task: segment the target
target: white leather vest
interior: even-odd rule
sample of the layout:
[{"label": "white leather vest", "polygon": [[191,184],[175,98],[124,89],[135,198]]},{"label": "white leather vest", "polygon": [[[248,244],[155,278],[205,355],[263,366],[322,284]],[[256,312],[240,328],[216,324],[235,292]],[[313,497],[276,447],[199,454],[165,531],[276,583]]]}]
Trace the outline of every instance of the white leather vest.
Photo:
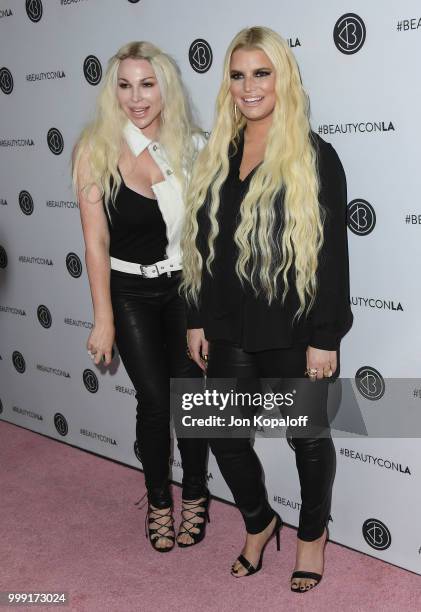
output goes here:
[{"label": "white leather vest", "polygon": [[[165,180],[152,186],[152,189],[156,196],[158,205],[166,225],[168,244],[166,250],[166,254],[169,259],[181,262],[181,252],[180,243],[181,235],[184,219],[185,208],[182,196],[182,190],[181,185],[170,166],[164,151],[159,142],[153,141],[146,137],[141,130],[130,121],[128,121],[124,129],[124,136],[131,150],[136,157],[147,148],[149,153],[160,169]],[[203,143],[200,138],[194,138],[197,150],[203,147]]]}]

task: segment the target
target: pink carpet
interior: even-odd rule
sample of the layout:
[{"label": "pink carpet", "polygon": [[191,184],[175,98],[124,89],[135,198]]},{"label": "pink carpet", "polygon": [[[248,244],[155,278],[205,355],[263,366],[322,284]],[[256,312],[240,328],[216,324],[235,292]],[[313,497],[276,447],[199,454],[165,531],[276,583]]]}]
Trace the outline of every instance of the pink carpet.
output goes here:
[{"label": "pink carpet", "polygon": [[[421,581],[419,576],[329,542],[326,551],[326,569],[323,581],[313,592],[297,595],[289,591],[289,576],[293,566],[296,531],[285,527],[281,533],[281,552],[277,553],[272,541],[266,551],[263,570],[257,576],[236,580],[229,575],[229,567],[242,547],[243,529],[238,512],[233,506],[215,501],[211,505],[211,521],[205,541],[191,549],[175,549],[167,555],[154,552],[144,535],[143,524],[144,512],[137,509],[133,503],[145,492],[142,472],[74,448],[0,420],[0,460],[2,476],[1,505],[1,569],[0,590],[67,591],[71,600],[67,610],[117,612],[165,610],[189,612],[206,610],[239,612],[292,610],[404,612],[421,610]],[[175,505],[179,509],[180,489],[174,486]],[[25,606],[21,610],[38,609]]]}]

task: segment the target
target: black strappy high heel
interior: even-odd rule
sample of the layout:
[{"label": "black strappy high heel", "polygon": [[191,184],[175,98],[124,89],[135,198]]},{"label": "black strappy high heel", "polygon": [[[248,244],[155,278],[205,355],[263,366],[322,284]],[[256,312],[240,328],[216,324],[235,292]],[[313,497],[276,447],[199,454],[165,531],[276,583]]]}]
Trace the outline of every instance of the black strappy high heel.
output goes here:
[{"label": "black strappy high heel", "polygon": [[280,551],[280,531],[283,525],[283,522],[280,516],[275,512],[276,520],[275,525],[272,533],[263,547],[260,556],[258,564],[255,568],[241,553],[237,559],[241,564],[247,571],[247,573],[242,575],[237,575],[238,570],[234,570],[234,563],[231,570],[231,574],[237,578],[246,577],[252,575],[256,573],[262,569],[262,564],[264,551],[269,541],[274,535],[276,539],[277,551]]},{"label": "black strappy high heel", "polygon": [[[297,588],[293,588],[292,583],[291,586],[291,591],[297,593],[304,593],[314,588],[321,582],[322,578],[322,574],[314,572],[308,571],[302,571],[298,570],[293,572],[291,576],[291,584],[294,578],[301,578],[315,580],[315,583],[303,588],[297,586]],[[329,536],[329,531],[326,525],[326,538],[323,549],[323,552],[326,546]]]},{"label": "black strappy high heel", "polygon": [[[204,539],[206,531],[206,524],[210,522],[209,510],[210,496],[209,490],[203,502],[195,500],[191,501],[186,500],[182,500],[183,508],[181,512],[182,520],[180,527],[183,531],[179,531],[177,535],[177,543],[180,548],[186,548],[197,544]],[[185,534],[187,534],[193,541],[189,543],[178,542],[178,537]],[[192,522],[193,517],[198,517],[204,519],[200,522]],[[193,514],[189,519],[184,517],[187,512]],[[192,531],[197,528],[198,532]]]},{"label": "black strappy high heel", "polygon": [[[158,552],[162,552],[163,553],[171,551],[174,547],[175,543],[174,520],[172,512],[173,509],[171,505],[167,508],[163,509],[153,507],[149,502],[148,507],[145,517],[145,535],[149,540],[153,548]],[[160,538],[165,538],[169,540],[172,546],[158,547],[157,543]],[[146,493],[135,505],[139,505],[147,495]],[[138,507],[141,509],[148,503],[146,501]],[[156,528],[150,527],[154,523],[160,526]],[[158,512],[165,509],[165,513]],[[165,522],[160,522],[163,518]]]}]

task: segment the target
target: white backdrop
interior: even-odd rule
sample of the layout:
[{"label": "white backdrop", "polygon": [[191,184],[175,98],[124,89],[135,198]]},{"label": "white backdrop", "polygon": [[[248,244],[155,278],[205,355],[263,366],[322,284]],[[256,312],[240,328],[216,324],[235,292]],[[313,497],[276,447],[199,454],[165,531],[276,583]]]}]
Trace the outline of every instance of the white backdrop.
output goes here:
[{"label": "white backdrop", "polygon": [[[225,1],[111,0],[0,0],[0,418],[140,468],[134,446],[135,422],[134,390],[118,358],[108,370],[93,367],[85,349],[92,313],[78,209],[70,184],[70,154],[78,133],[90,117],[106,61],[124,42],[148,39],[172,54],[179,64],[204,130],[210,130],[225,49],[235,33],[244,26],[269,25],[288,39],[299,63],[304,83],[312,100],[312,127],[336,147],[345,168],[348,182],[351,293],[355,323],[342,345],[342,376],[358,380],[365,397],[355,391],[363,420],[374,435],[388,400],[405,421],[421,412],[420,358],[419,275],[421,221],[420,128],[421,81],[418,77],[421,46],[421,10],[418,0],[397,4],[393,1],[297,0]],[[421,494],[419,430],[413,429],[413,438],[336,438],[338,462],[332,512],[331,539],[421,574],[421,528],[419,522]],[[259,436],[255,444],[265,468],[269,497],[286,521],[297,526],[300,495],[293,453],[286,442]],[[211,455],[209,466],[209,486],[214,495],[232,499]],[[396,394],[391,393],[391,378],[410,379]],[[344,393],[342,412],[356,403],[352,392]],[[180,480],[179,457],[175,451],[173,461],[173,479]],[[382,398],[374,400],[383,384],[386,390]]]}]

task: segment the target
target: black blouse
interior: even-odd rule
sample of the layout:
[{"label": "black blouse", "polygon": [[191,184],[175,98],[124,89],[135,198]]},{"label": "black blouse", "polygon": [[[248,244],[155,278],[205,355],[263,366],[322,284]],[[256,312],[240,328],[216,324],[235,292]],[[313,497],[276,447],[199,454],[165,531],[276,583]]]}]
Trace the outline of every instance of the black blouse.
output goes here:
[{"label": "black blouse", "polygon": [[[239,178],[239,170],[242,158],[244,142],[242,134],[236,150],[231,144],[229,174],[221,190],[218,214],[219,233],[215,241],[215,258],[211,266],[212,276],[208,273],[205,263],[208,253],[208,236],[210,228],[206,202],[198,211],[199,230],[196,243],[203,260],[202,281],[198,308],[188,305],[188,328],[203,328],[207,340],[222,340],[237,344],[247,351],[256,351],[288,347],[300,343],[327,350],[337,350],[341,339],[351,327],[353,318],[350,308],[346,212],[347,198],[345,173],[335,149],[314,133],[313,143],[317,152],[320,181],[319,201],[326,211],[324,230],[324,242],[320,255],[317,275],[318,289],[315,303],[308,316],[303,316],[293,323],[293,317],[299,306],[299,299],[295,287],[293,266],[288,273],[289,291],[282,305],[283,279],[278,275],[278,297],[269,305],[264,295],[256,296],[250,284],[246,280],[242,285],[235,271],[238,252],[233,236],[240,220],[240,206],[248,189],[254,170],[241,182]],[[275,211],[278,229],[282,226],[282,194],[280,193]]]}]

